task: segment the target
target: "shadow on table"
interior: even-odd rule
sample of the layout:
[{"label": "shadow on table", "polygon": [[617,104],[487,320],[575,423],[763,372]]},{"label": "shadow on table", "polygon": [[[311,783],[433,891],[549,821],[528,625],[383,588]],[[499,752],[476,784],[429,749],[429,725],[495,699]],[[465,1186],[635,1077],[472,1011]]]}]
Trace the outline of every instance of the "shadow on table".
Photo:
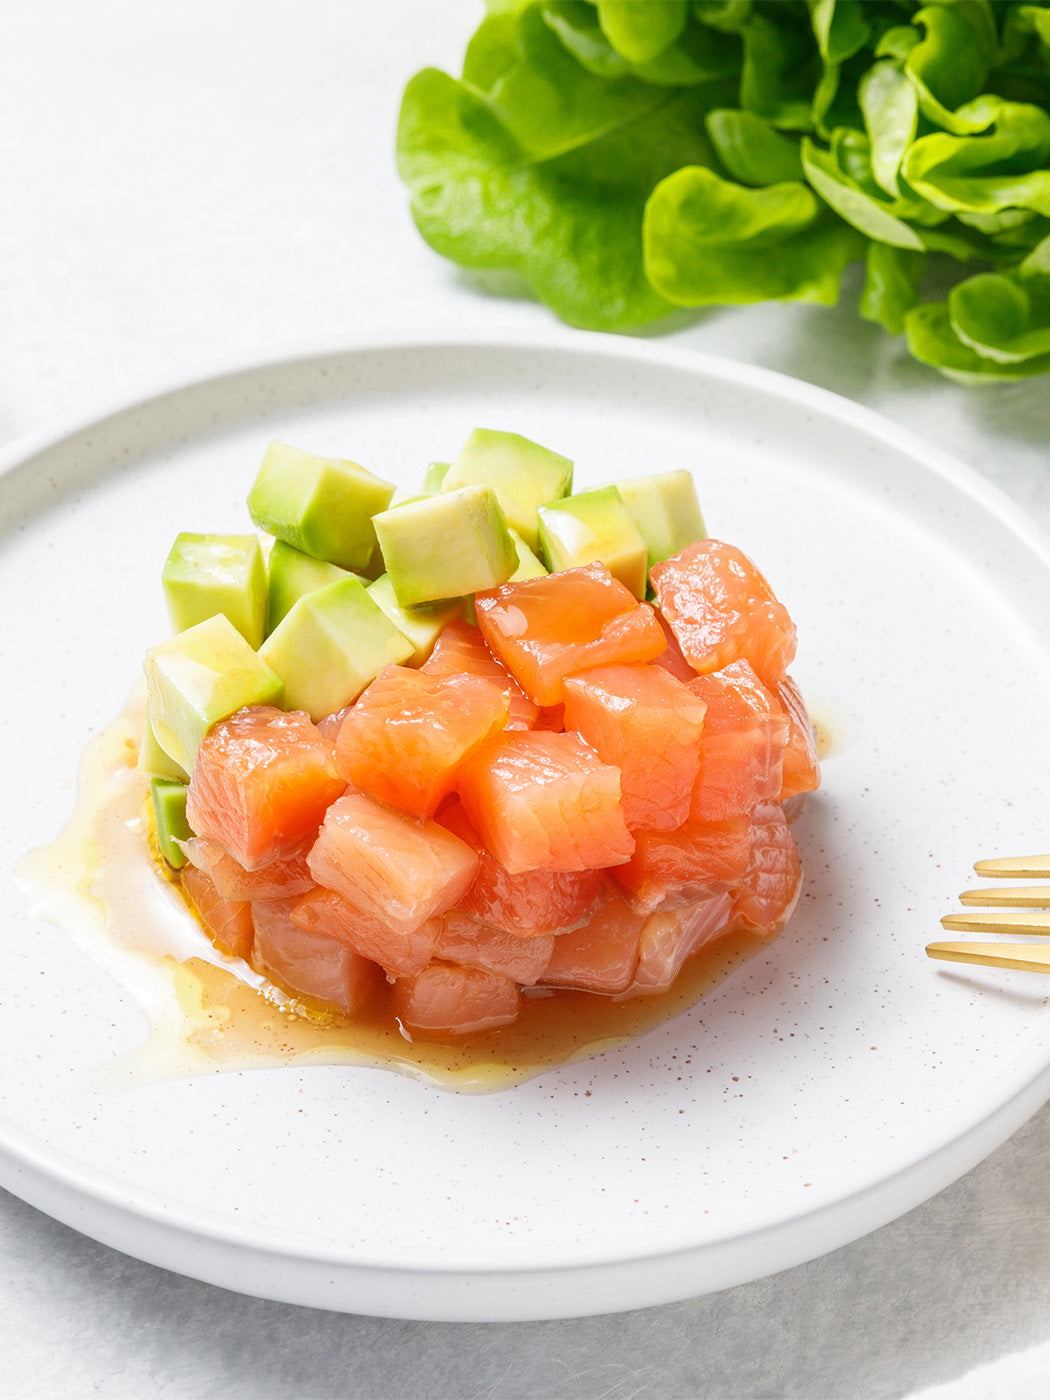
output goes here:
[{"label": "shadow on table", "polygon": [[[710,353],[723,353],[722,342],[730,343],[732,355],[876,406],[883,400],[921,402],[925,422],[937,411],[973,423],[983,433],[1009,440],[1044,446],[1050,433],[1050,386],[1046,375],[1012,383],[961,385],[909,356],[903,336],[890,336],[880,327],[861,318],[857,309],[863,279],[859,267],[847,270],[838,304],[830,307],[780,303],[762,303],[752,306],[673,311],[662,319],[624,335],[624,339],[680,341]],[[482,299],[537,304],[537,300],[524,279],[513,272],[454,270],[457,279]],[[550,312],[552,329],[561,325]]]}]

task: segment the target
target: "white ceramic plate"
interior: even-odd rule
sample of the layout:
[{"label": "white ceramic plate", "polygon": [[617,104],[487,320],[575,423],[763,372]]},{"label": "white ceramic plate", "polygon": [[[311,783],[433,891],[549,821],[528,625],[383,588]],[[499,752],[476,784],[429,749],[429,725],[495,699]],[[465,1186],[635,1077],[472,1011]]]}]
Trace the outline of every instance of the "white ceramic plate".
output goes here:
[{"label": "white ceramic plate", "polygon": [[[1043,846],[1050,673],[1048,552],[1017,511],[964,468],[868,412],[803,383],[659,346],[567,334],[549,342],[375,342],[248,367],[187,384],[9,454],[0,481],[0,602],[5,701],[0,968],[0,1184],[116,1249],[235,1290],[318,1307],[411,1318],[489,1320],[569,1316],[631,1308],[712,1291],[796,1265],[891,1220],[969,1169],[1046,1100],[1050,1059],[1047,985],[1032,974],[953,969],[923,954],[978,856]],[[432,459],[446,459],[477,424],[517,430],[576,459],[579,484],[673,466],[694,470],[710,532],[739,544],[758,562],[799,623],[800,653],[794,672],[832,739],[823,789],[797,827],[808,879],[788,932],[692,1010],[626,1049],[551,1072],[501,1094],[460,1096],[381,1070],[315,1065],[141,1081],[117,1093],[97,1072],[141,1042],[147,1026],[134,1000],[63,932],[29,915],[10,870],[22,852],[51,841],[68,816],[82,748],[122,705],[146,647],[166,631],[157,574],[175,531],[248,529],[244,496],[270,437],[349,457],[409,485]]]}]

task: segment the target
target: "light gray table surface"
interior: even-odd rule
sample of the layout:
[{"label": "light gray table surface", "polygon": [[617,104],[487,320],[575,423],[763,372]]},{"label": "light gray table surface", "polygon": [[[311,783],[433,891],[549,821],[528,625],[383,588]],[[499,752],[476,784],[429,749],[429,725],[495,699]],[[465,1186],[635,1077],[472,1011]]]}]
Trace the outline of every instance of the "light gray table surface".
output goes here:
[{"label": "light gray table surface", "polygon": [[[0,443],[128,398],[162,383],[274,348],[341,341],[372,329],[534,331],[551,324],[548,312],[526,300],[504,298],[435,257],[416,236],[392,160],[393,134],[403,82],[425,63],[455,70],[482,7],[473,0],[187,0],[168,6],[150,0],[8,0],[0,20]],[[808,1265],[713,1296],[613,1317],[512,1325],[432,1324],[333,1314],[239,1296],[121,1256],[0,1192],[0,1393],[23,1400],[63,1397],[266,1400],[306,1397],[580,1397],[619,1400],[635,1397],[903,1397],[933,1386],[941,1398],[1050,1393],[1050,1113],[1046,1109],[956,1185],[879,1231]],[[855,316],[856,283],[836,309],[763,306],[684,319],[667,333],[673,342],[792,374],[883,412],[977,468],[1050,528],[1050,386],[1040,381],[985,390],[959,387],[910,361],[899,344]],[[1013,1369],[1009,1390],[973,1370],[1034,1347]]]}]

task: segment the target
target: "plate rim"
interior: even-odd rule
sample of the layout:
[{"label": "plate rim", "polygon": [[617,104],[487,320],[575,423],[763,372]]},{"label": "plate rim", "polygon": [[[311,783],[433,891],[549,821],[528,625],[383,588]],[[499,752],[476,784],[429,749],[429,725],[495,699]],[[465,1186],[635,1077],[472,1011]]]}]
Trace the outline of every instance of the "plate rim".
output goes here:
[{"label": "plate rim", "polygon": [[466,327],[449,336],[428,328],[394,330],[383,327],[361,329],[356,336],[275,343],[251,353],[223,355],[182,373],[144,377],[139,385],[91,407],[25,430],[0,447],[0,479],[36,455],[59,447],[65,440],[162,399],[203,388],[222,379],[277,370],[283,366],[368,352],[405,350],[458,351],[463,348],[561,353],[573,351],[622,360],[638,359],[678,370],[685,369],[762,391],[784,401],[810,400],[812,407],[922,460],[940,477],[962,486],[1024,537],[1050,564],[1050,527],[1041,527],[1002,489],[967,462],[892,418],[839,392],[771,368],[677,343],[581,330],[566,326],[537,330]]}]

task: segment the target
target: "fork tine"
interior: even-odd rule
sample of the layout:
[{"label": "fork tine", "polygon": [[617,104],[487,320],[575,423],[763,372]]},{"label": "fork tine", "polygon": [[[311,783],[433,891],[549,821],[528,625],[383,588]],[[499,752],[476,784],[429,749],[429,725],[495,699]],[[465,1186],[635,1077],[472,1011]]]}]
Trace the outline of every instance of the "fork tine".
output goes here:
[{"label": "fork tine", "polygon": [[1050,878],[1050,853],[1023,857],[1016,857],[989,859],[976,862],[974,869],[979,876],[991,878]]},{"label": "fork tine", "polygon": [[[966,906],[987,906],[975,912],[952,914],[942,917],[941,924],[947,931],[1050,935],[1050,885],[1015,887],[998,892],[992,888],[971,889],[960,894],[960,902]],[[1050,945],[963,942],[959,943],[931,943],[925,948],[930,958],[968,964],[1050,972]],[[1050,854],[988,859],[975,862],[975,873],[986,878],[1050,878]],[[1022,909],[1029,912],[1002,912]]]},{"label": "fork tine", "polygon": [[1050,935],[1050,911],[1035,911],[1024,914],[1017,914],[983,911],[967,914],[952,914],[944,916],[941,920],[942,927],[949,931],[968,932],[1002,932]]},{"label": "fork tine", "polygon": [[926,953],[933,959],[969,964],[1046,972],[1050,972],[1050,947],[1030,944],[987,944],[963,942],[959,943],[933,943],[926,946]]},{"label": "fork tine", "polygon": [[970,906],[978,905],[1002,908],[1013,907],[1050,908],[1050,884],[1044,885],[1008,887],[986,887],[965,891],[959,895],[960,903]]}]

